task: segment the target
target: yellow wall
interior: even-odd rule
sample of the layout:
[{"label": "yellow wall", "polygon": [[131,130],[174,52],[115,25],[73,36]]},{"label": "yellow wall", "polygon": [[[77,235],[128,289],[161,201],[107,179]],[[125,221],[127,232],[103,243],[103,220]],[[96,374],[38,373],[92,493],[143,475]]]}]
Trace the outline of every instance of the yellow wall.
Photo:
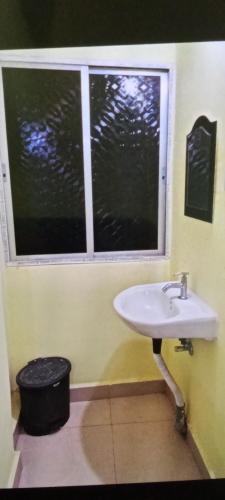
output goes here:
[{"label": "yellow wall", "polygon": [[81,264],[32,267],[7,269],[7,319],[12,387],[15,379],[16,372],[31,359],[40,356],[60,355],[68,357],[72,363],[71,383],[106,383],[130,380],[145,380],[161,378],[152,358],[149,340],[132,332],[115,313],[112,303],[113,299],[118,292],[127,287],[139,283],[161,281],[169,277],[169,260],[149,262]]},{"label": "yellow wall", "polygon": [[[225,168],[225,43],[212,43],[184,44],[177,46],[176,119],[174,153],[174,192],[173,217],[172,272],[183,270],[190,272],[189,286],[210,304],[218,312],[220,324],[218,340],[212,343],[201,340],[194,341],[194,354],[192,358],[186,353],[174,354],[172,347],[172,341],[167,357],[168,365],[184,393],[186,399],[189,421],[192,432],[212,476],[225,477],[225,360]],[[199,115],[206,115],[212,121],[217,120],[216,172],[215,177],[214,210],[212,224],[184,216],[185,158],[186,136],[190,131],[196,119]]]},{"label": "yellow wall", "polygon": [[12,438],[12,427],[11,408],[10,395],[9,374],[7,353],[5,329],[4,315],[3,298],[2,270],[3,266],[2,257],[2,243],[0,237],[0,381],[1,385],[0,390],[0,488],[4,488],[7,487],[10,475],[14,457],[14,454]]}]

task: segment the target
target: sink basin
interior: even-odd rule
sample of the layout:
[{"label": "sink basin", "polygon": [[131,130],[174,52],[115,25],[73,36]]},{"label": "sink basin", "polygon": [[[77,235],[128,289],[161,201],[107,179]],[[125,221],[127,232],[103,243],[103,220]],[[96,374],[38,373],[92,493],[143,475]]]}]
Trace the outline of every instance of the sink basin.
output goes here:
[{"label": "sink basin", "polygon": [[162,288],[167,282],[148,284],[133,286],[124,290],[115,297],[113,304],[116,311],[126,324],[133,330],[143,335],[155,338],[202,338],[208,340],[213,340],[217,335],[217,329],[218,321],[216,313],[197,295],[188,288],[188,298],[184,300],[179,299],[180,290],[175,288],[169,289],[166,293],[162,292]]}]

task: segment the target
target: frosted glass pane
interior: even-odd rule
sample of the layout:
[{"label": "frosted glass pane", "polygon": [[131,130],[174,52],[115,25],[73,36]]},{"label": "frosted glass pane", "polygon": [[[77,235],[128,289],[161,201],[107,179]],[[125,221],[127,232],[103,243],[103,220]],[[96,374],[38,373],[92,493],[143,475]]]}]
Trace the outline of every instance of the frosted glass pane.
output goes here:
[{"label": "frosted glass pane", "polygon": [[158,234],[158,183],[159,161],[160,95],[160,76],[144,76],[97,74],[91,74],[90,79],[91,113],[91,131],[94,211],[94,237],[95,251],[119,251],[156,249]]},{"label": "frosted glass pane", "polygon": [[11,183],[17,255],[49,254],[82,252],[86,250],[84,195],[81,108],[80,73],[71,71],[36,69],[3,68],[3,77]]}]

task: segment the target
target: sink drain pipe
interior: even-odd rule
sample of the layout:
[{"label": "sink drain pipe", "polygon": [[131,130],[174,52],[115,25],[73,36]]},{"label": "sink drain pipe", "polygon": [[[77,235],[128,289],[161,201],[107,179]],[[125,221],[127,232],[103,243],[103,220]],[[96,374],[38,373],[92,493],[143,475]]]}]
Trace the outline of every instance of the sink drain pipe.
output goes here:
[{"label": "sink drain pipe", "polygon": [[167,384],[171,390],[174,396],[176,404],[176,416],[175,427],[178,432],[184,436],[187,434],[187,424],[185,412],[185,405],[183,397],[181,392],[178,386],[174,380],[167,367],[162,357],[161,353],[161,349],[162,339],[152,339],[153,345],[153,357],[155,362],[163,376]]}]

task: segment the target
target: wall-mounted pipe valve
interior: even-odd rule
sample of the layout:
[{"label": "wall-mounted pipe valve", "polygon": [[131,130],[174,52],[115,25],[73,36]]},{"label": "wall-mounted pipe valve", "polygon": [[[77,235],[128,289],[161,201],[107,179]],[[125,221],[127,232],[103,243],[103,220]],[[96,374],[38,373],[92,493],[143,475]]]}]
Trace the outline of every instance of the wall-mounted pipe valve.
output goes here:
[{"label": "wall-mounted pipe valve", "polygon": [[179,339],[179,340],[181,344],[180,346],[175,346],[174,348],[175,352],[177,352],[188,351],[190,355],[193,355],[194,353],[193,346],[191,340],[181,338],[183,339]]}]

